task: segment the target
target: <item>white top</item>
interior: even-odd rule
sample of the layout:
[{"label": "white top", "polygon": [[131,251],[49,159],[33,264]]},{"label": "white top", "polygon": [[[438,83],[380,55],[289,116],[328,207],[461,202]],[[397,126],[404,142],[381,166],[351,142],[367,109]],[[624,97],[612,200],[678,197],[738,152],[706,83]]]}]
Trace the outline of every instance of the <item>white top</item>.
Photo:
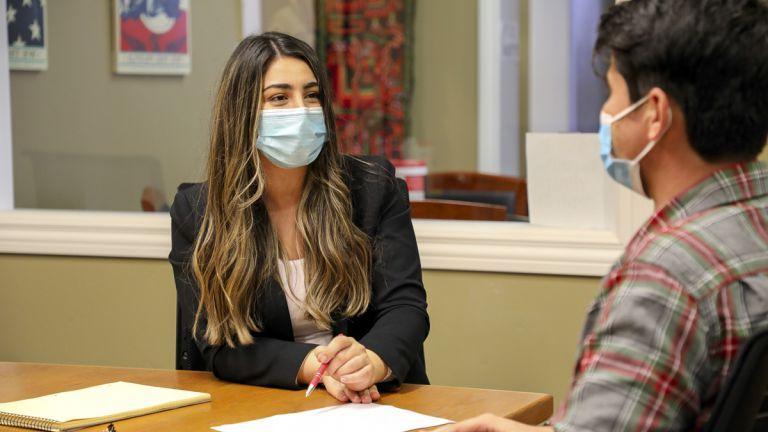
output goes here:
[{"label": "white top", "polygon": [[314,322],[306,318],[305,311],[306,287],[304,273],[304,259],[286,261],[278,260],[278,268],[281,284],[285,293],[293,329],[294,339],[297,342],[309,343],[321,345],[327,345],[331,341],[333,337],[331,332],[327,330],[322,330],[317,327]]}]

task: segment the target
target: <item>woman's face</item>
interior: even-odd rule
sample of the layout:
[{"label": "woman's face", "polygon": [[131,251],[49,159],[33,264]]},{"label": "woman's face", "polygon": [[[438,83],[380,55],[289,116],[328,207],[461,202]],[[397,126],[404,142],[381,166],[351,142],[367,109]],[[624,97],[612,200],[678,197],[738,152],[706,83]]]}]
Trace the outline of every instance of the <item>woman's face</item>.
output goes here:
[{"label": "woman's face", "polygon": [[292,57],[278,57],[271,63],[266,72],[264,80],[264,88],[262,92],[263,99],[262,103],[264,109],[273,109],[315,107],[321,107],[319,88],[317,80],[309,66],[302,60]]}]

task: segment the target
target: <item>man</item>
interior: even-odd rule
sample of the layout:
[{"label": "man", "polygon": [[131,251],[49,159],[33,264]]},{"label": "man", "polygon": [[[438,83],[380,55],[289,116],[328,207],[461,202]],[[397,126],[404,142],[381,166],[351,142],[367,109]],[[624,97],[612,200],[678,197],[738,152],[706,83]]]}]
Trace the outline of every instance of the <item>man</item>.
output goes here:
[{"label": "man", "polygon": [[768,138],[768,4],[763,0],[633,0],[613,6],[601,19],[595,52],[609,67],[605,76],[611,92],[601,115],[601,151],[606,170],[618,182],[653,199],[657,210],[631,241],[602,283],[602,289],[587,317],[570,395],[547,427],[532,427],[488,415],[440,429],[446,431],[676,431],[698,429],[705,423],[742,343],[755,333],[768,327],[768,167],[756,161]]}]

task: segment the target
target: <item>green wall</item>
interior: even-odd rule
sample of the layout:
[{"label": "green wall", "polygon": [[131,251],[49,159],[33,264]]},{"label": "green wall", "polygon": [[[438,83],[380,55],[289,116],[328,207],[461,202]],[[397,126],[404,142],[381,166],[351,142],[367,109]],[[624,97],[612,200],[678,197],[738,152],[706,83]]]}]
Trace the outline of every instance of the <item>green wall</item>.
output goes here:
[{"label": "green wall", "polygon": [[455,0],[418,0],[416,4],[414,62],[414,91],[411,116],[411,133],[413,140],[408,144],[407,157],[427,159],[429,171],[477,170],[477,1]]},{"label": "green wall", "polygon": [[541,392],[555,395],[556,403],[568,389],[575,360],[575,354],[586,312],[599,287],[599,279],[555,276],[441,271],[428,271],[423,274],[427,290],[432,328],[426,346],[428,373],[435,384]]},{"label": "green wall", "polygon": [[174,368],[175,318],[175,290],[169,264],[159,260],[107,259],[95,259],[72,257],[26,256],[0,255],[0,335],[0,360],[88,364],[163,368]]},{"label": "green wall", "polygon": [[[0,361],[48,362],[162,368],[174,368],[175,318],[175,290],[170,265],[162,260],[0,255]],[[567,388],[584,314],[597,289],[598,279],[583,278],[440,271],[426,271],[424,277],[427,290],[432,327],[426,346],[428,372],[434,384],[493,388],[551,393],[559,401]]]}]

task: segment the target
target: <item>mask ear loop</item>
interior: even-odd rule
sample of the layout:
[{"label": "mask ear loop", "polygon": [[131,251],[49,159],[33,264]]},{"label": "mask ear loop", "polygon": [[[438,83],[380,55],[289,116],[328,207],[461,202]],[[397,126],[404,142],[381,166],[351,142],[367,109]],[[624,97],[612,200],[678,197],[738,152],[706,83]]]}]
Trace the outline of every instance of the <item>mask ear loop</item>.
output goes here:
[{"label": "mask ear loop", "polygon": [[673,114],[671,107],[668,109],[669,115],[669,120],[664,130],[659,137],[655,140],[651,141],[641,153],[632,160],[633,164],[637,163],[648,154],[668,131],[671,127],[672,120]]},{"label": "mask ear loop", "polygon": [[648,94],[619,113],[611,117],[611,124],[622,119],[638,108],[640,106],[650,99],[650,94]]},{"label": "mask ear loop", "polygon": [[[605,125],[609,127],[614,123],[622,119],[635,110],[649,99],[651,95],[647,95],[642,98],[623,110],[619,113],[613,116],[603,111],[600,112],[600,121],[601,125]],[[613,149],[611,147],[610,156],[613,157]]]}]

